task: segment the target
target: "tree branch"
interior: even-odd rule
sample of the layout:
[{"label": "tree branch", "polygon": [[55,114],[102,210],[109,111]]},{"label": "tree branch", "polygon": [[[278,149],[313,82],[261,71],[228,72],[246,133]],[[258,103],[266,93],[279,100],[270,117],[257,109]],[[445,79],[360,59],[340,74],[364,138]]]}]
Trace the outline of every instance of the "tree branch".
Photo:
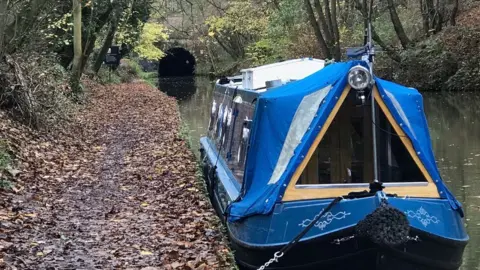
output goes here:
[{"label": "tree branch", "polygon": [[320,46],[320,52],[327,58],[331,58],[331,54],[328,48],[325,40],[322,34],[318,23],[315,17],[315,15],[313,9],[311,5],[310,0],[304,0],[304,4],[307,12],[310,23],[313,29],[318,42]]},{"label": "tree branch", "polygon": [[453,0],[455,1],[454,4],[450,18],[450,24],[453,26],[457,25],[456,24],[456,19],[459,7],[459,0]]},{"label": "tree branch", "polygon": [[402,23],[399,17],[394,4],[392,0],[387,0],[387,3],[390,15],[391,20],[395,31],[398,37],[403,48],[405,49],[409,46],[410,42],[410,41],[404,30]]}]

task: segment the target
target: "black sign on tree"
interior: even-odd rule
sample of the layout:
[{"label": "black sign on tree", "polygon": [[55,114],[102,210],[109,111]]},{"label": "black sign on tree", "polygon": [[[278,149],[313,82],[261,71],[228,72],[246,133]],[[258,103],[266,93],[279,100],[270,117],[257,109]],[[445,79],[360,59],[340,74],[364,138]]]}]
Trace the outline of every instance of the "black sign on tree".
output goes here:
[{"label": "black sign on tree", "polygon": [[119,46],[111,46],[108,51],[108,52],[105,57],[104,62],[109,68],[110,75],[111,71],[116,69],[120,64],[121,55]]}]

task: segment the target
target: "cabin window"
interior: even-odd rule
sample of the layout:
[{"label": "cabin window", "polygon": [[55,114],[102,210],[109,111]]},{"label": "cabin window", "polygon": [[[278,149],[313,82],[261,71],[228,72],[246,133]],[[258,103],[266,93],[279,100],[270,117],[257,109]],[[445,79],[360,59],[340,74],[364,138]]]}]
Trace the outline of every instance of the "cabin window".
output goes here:
[{"label": "cabin window", "polygon": [[367,102],[363,105],[357,101],[355,91],[350,91],[311,158],[299,179],[297,185],[348,184],[360,184],[370,183],[374,180],[373,171],[373,138],[372,123],[376,126],[379,177],[381,182],[427,182],[425,178],[400,138],[393,128],[382,110],[377,107],[377,119],[372,122],[371,106]]},{"label": "cabin window", "polygon": [[211,113],[208,128],[208,136],[215,145],[221,156],[231,171],[237,182],[241,184],[243,179],[247,151],[251,125],[254,111],[254,104],[248,101],[244,101],[240,95],[233,97],[233,90],[229,89],[224,92],[214,91],[214,98],[211,105]]},{"label": "cabin window", "polygon": [[398,135],[386,117],[384,113],[380,113],[376,125],[377,125],[378,155],[379,178],[383,183],[396,182],[428,182],[402,141],[400,135]]}]

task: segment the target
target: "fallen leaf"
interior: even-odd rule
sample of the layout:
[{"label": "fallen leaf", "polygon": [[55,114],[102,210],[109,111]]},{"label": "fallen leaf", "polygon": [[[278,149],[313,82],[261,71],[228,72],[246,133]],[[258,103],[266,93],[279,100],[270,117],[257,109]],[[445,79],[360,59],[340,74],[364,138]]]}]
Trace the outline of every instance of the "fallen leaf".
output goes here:
[{"label": "fallen leaf", "polygon": [[6,171],[13,177],[16,177],[20,172],[21,174],[21,171],[17,169],[13,168],[10,165],[6,167]]},{"label": "fallen leaf", "polygon": [[153,255],[153,253],[149,251],[143,250],[139,252],[141,253],[139,254],[146,256]]}]

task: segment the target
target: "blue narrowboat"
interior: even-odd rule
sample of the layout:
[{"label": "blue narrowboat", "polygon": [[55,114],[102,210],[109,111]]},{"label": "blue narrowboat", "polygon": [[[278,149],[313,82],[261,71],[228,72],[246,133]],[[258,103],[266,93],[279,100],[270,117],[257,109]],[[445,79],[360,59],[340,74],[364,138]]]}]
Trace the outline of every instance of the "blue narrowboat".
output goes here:
[{"label": "blue narrowboat", "polygon": [[421,95],[417,90],[374,77],[368,55],[358,60],[328,64],[318,59],[298,59],[246,70],[239,76],[221,79],[216,82],[207,136],[200,139],[202,163],[207,188],[214,208],[225,223],[238,264],[247,269],[456,269],[462,265],[462,255],[469,238],[464,227],[462,206],[444,184],[435,161]]}]

